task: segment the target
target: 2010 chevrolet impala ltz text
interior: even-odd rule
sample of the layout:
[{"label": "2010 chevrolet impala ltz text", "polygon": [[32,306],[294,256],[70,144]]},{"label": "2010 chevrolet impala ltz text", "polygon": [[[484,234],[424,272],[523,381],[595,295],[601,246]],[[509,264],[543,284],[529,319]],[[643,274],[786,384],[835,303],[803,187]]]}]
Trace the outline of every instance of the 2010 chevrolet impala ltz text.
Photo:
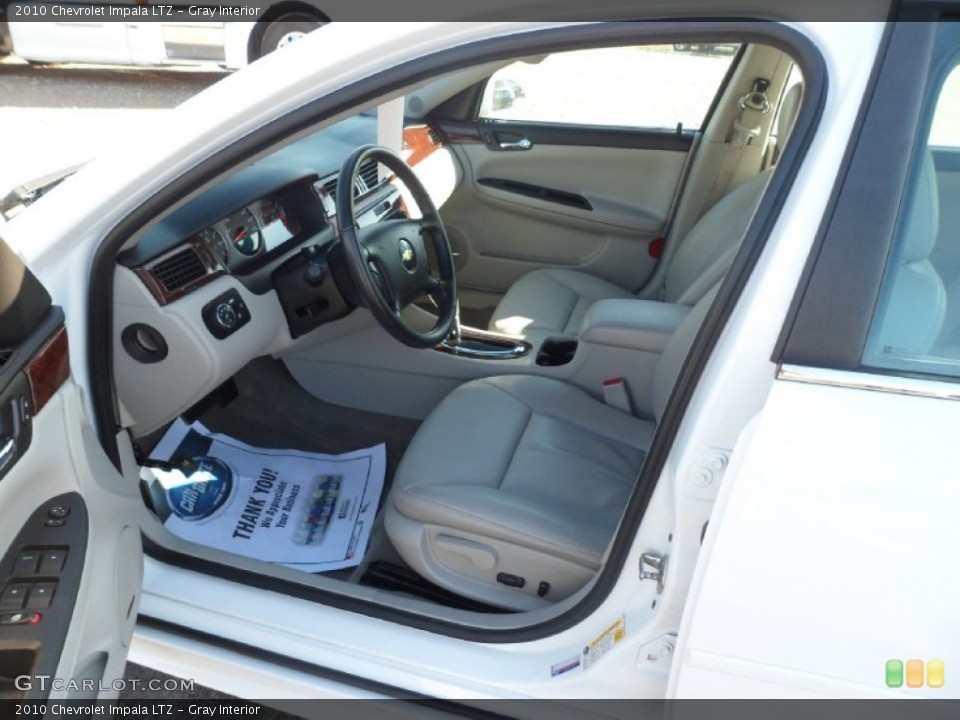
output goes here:
[{"label": "2010 chevrolet impala ltz text", "polygon": [[950,602],[960,583],[954,441],[960,413],[960,95],[960,27],[938,3],[874,6],[885,22],[807,22],[788,4],[748,18],[737,3],[712,3],[709,19],[682,1],[632,8],[627,22],[330,23],[220,81],[142,131],[147,140],[97,158],[52,188],[5,198],[0,257],[0,692],[24,699],[63,699],[66,693],[3,684],[22,674],[105,681],[122,676],[126,659],[242,697],[552,698],[556,706],[582,698],[801,697],[953,697],[949,667],[960,667],[960,618]]}]

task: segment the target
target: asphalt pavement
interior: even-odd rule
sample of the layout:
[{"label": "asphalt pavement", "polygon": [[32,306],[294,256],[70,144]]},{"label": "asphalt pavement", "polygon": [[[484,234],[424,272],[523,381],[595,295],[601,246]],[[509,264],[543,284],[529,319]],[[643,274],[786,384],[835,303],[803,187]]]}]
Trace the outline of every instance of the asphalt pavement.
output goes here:
[{"label": "asphalt pavement", "polygon": [[31,65],[14,57],[0,59],[0,196],[16,185],[68,166],[84,162],[109,148],[117,139],[134,133],[152,115],[163,113],[229,74],[212,66],[189,66],[166,69],[80,65]]},{"label": "asphalt pavement", "polygon": [[209,66],[189,66],[166,69],[80,65],[32,65],[13,57],[0,60],[0,108],[141,109],[161,109],[173,107],[227,75],[226,71],[212,70]]}]

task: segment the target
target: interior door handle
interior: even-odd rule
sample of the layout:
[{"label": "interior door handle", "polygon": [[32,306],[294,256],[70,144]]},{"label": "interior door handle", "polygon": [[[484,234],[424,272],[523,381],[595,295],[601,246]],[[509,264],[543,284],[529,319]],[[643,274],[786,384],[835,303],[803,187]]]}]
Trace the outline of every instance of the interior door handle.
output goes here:
[{"label": "interior door handle", "polygon": [[501,150],[512,151],[525,151],[530,150],[533,146],[533,142],[528,138],[522,137],[516,140],[504,141],[499,141],[499,147]]},{"label": "interior door handle", "polygon": [[3,471],[10,462],[16,457],[17,451],[17,446],[16,439],[11,437],[0,439],[0,471]]},{"label": "interior door handle", "polygon": [[15,397],[10,400],[11,422],[12,427],[10,436],[0,437],[0,472],[3,472],[12,461],[16,459],[18,452],[18,440],[22,431],[21,398]]}]

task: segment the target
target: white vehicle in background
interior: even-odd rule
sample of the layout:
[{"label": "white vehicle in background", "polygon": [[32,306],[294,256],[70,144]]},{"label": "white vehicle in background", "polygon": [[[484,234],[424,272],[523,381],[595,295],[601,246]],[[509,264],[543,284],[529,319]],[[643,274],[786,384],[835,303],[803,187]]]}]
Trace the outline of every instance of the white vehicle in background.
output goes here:
[{"label": "white vehicle in background", "polygon": [[[11,52],[30,63],[85,63],[154,66],[202,62],[213,62],[230,69],[236,69],[296,40],[329,20],[316,5],[306,2],[278,1],[264,4],[259,15],[243,21],[213,21],[198,13],[203,5],[190,5],[174,16],[184,19],[173,22],[160,21],[149,15],[141,16],[138,9],[153,10],[148,5],[112,8],[113,12],[130,11],[130,15],[120,19],[112,17],[106,21],[75,21],[72,16],[63,22],[35,21],[53,17],[47,14],[42,18],[18,20],[15,7],[6,9],[6,23],[0,22],[0,54]],[[71,8],[83,10],[83,2],[66,4]],[[65,4],[57,4],[58,12]]]}]

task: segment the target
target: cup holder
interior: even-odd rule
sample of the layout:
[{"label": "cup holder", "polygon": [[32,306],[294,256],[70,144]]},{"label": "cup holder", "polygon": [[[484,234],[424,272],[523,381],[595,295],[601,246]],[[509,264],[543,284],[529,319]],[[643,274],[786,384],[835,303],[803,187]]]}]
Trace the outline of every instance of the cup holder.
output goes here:
[{"label": "cup holder", "polygon": [[536,362],[538,366],[553,367],[562,366],[571,362],[575,355],[578,345],[578,341],[570,338],[548,338],[543,343],[537,355]]}]

